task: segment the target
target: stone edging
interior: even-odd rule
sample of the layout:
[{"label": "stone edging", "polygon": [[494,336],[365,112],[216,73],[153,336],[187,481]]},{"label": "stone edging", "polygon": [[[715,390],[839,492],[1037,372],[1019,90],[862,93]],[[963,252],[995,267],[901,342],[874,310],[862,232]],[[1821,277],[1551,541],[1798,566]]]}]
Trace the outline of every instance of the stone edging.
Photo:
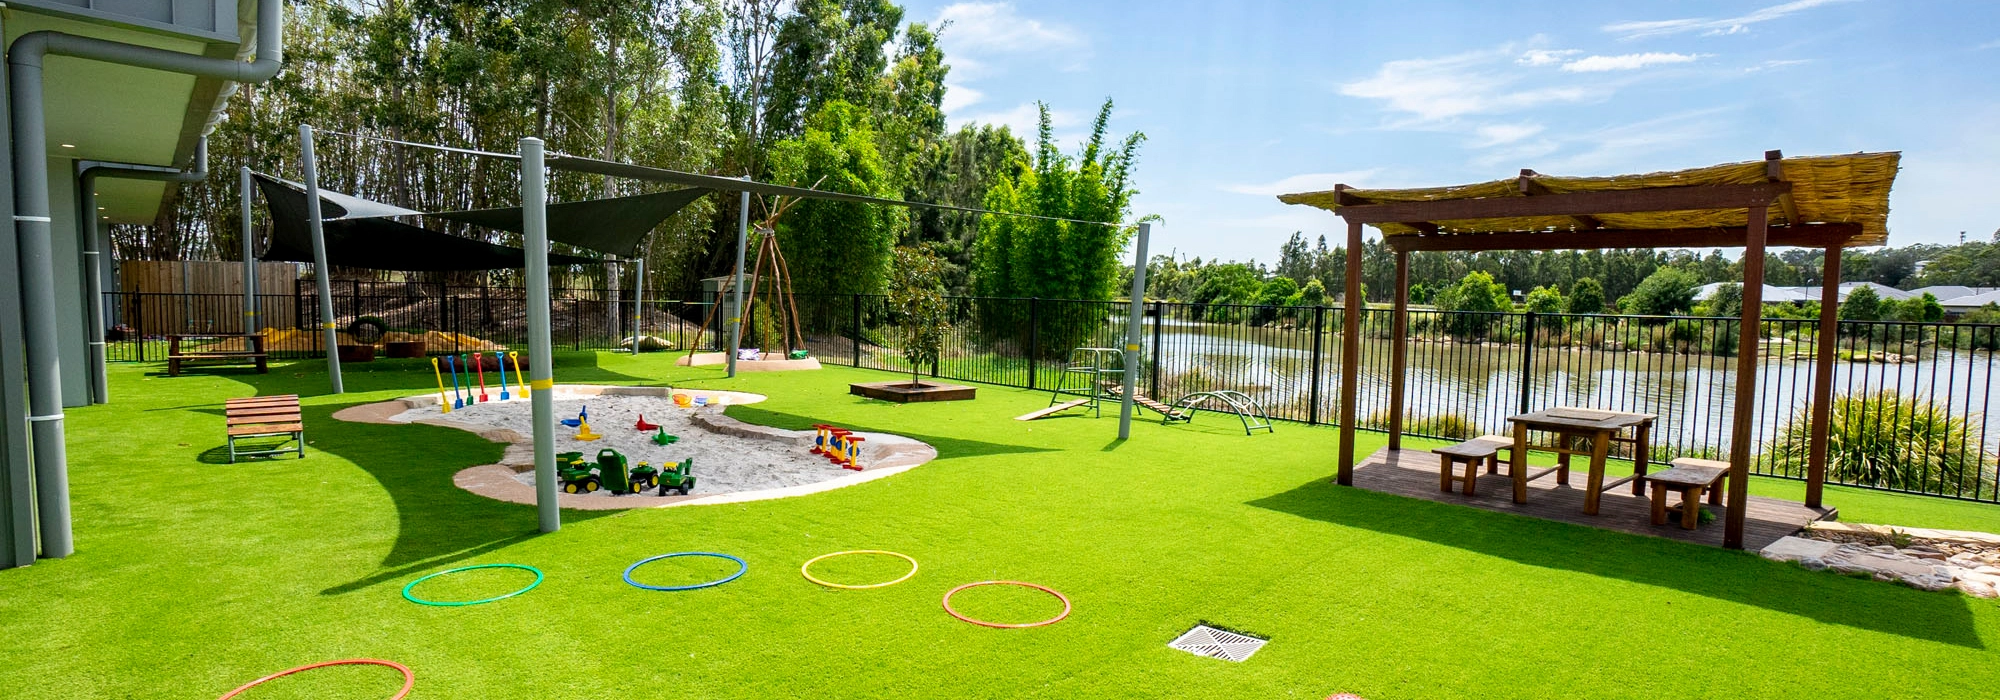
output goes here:
[{"label": "stone edging", "polygon": [[[865,438],[861,462],[864,469],[812,484],[723,494],[654,496],[640,495],[612,497],[557,493],[559,508],[578,510],[620,510],[637,508],[751,502],[824,492],[901,473],[938,457],[934,446],[902,436],[879,433],[855,433]],[[492,442],[508,444],[498,463],[467,468],[454,474],[454,485],[473,493],[507,502],[530,505],[537,503],[533,487],[514,478],[516,474],[534,469],[532,438],[510,430],[457,422],[441,415],[408,422],[470,431]],[[802,448],[813,441],[814,431],[796,431],[748,424],[723,414],[720,410],[697,410],[689,421],[708,432],[750,439],[784,441]],[[713,390],[587,385],[559,385],[569,395],[612,395],[665,397],[678,393],[722,399],[727,406],[765,401],[762,395]],[[441,405],[436,395],[422,395],[351,407],[335,413],[334,418],[344,421],[394,425],[407,423],[389,419],[410,409]]]}]

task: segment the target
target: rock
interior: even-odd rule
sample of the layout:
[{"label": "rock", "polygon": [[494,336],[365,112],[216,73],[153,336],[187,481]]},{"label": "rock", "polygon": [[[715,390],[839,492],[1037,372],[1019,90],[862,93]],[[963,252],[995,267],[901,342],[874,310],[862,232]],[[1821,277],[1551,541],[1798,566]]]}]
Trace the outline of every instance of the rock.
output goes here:
[{"label": "rock", "polygon": [[1826,562],[1820,558],[1812,557],[1801,557],[1796,560],[1800,565],[1809,570],[1822,570],[1828,567]]},{"label": "rock", "polygon": [[1941,591],[1952,586],[1953,582],[1948,576],[1933,576],[1923,576],[1904,579],[1905,583],[1921,590],[1930,591]]},{"label": "rock", "polygon": [[1933,573],[1930,565],[1921,560],[1876,554],[1865,554],[1849,558],[1848,563],[1875,572],[1884,573],[1896,578],[1906,578],[1918,576],[1927,576]]},{"label": "rock", "polygon": [[1961,580],[1953,583],[1952,587],[1972,596],[1983,598],[1991,598],[2000,597],[2000,591],[1990,584],[1976,581]]},{"label": "rock", "polygon": [[1762,549],[1759,555],[1774,561],[1798,561],[1809,558],[1817,561],[1825,559],[1836,552],[1840,546],[1836,543],[1788,536],[1781,538]]},{"label": "rock", "polygon": [[1875,545],[1867,548],[1875,552],[1889,554],[1893,554],[1898,551],[1895,547],[1888,545]]}]

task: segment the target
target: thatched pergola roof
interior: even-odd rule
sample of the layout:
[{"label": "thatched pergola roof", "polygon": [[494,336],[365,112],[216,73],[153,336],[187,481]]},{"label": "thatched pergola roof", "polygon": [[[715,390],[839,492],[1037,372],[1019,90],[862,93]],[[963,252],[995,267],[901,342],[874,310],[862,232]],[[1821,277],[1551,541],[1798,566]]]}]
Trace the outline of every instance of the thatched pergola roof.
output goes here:
[{"label": "thatched pergola roof", "polygon": [[[1838,236],[1845,246],[1881,245],[1887,242],[1888,199],[1901,155],[1895,152],[1785,158],[1773,151],[1765,160],[1725,164],[1683,170],[1604,177],[1561,177],[1524,170],[1518,178],[1455,186],[1405,189],[1358,189],[1350,188],[1280,195],[1281,202],[1319,207],[1356,220],[1345,208],[1404,203],[1430,203],[1501,199],[1522,200],[1553,195],[1624,192],[1633,195],[1627,205],[1576,207],[1602,213],[1558,215],[1536,212],[1514,215],[1491,209],[1483,213],[1500,215],[1422,221],[1394,220],[1393,211],[1367,220],[1395,245],[1399,237],[1416,237],[1565,232],[1588,233],[1692,232],[1707,229],[1742,229],[1748,222],[1743,197],[1774,196],[1769,224],[1776,239],[1784,239],[1787,229]],[[1641,190],[1665,194],[1677,191],[1686,208],[1648,209],[1638,201]],[[1415,249],[1445,249],[1445,244]]]}]

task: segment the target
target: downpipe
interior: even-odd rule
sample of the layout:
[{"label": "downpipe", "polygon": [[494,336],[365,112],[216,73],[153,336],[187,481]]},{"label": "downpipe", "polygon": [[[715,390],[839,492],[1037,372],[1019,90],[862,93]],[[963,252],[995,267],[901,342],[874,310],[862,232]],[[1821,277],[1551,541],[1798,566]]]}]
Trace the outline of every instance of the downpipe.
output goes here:
[{"label": "downpipe", "polygon": [[89,271],[85,278],[87,286],[88,313],[91,320],[88,358],[91,400],[93,404],[108,404],[108,378],[105,339],[104,285],[102,257],[109,252],[101,250],[101,218],[97,213],[95,188],[98,180],[106,178],[188,183],[204,181],[208,174],[208,138],[204,137],[198,142],[196,152],[188,170],[137,164],[87,161],[80,164],[79,186],[83,227],[83,251]]}]

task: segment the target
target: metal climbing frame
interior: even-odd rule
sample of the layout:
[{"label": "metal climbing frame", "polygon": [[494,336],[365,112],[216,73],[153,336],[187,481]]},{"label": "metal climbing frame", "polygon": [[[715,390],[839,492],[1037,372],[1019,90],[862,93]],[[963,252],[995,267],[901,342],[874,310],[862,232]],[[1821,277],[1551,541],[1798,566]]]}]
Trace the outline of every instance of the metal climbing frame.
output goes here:
[{"label": "metal climbing frame", "polygon": [[1176,401],[1172,413],[1163,413],[1163,423],[1180,422],[1191,422],[1196,409],[1212,402],[1219,402],[1228,407],[1226,411],[1236,414],[1243,423],[1246,435],[1250,435],[1256,429],[1263,429],[1269,432],[1274,432],[1273,426],[1258,404],[1246,394],[1231,390],[1189,393]]},{"label": "metal climbing frame", "polygon": [[1124,371],[1124,352],[1111,348],[1081,347],[1073,349],[1069,359],[1052,392],[1049,404],[1054,407],[1064,395],[1083,397],[1092,416],[1101,416],[1101,403],[1106,399],[1119,400],[1119,383]]}]

